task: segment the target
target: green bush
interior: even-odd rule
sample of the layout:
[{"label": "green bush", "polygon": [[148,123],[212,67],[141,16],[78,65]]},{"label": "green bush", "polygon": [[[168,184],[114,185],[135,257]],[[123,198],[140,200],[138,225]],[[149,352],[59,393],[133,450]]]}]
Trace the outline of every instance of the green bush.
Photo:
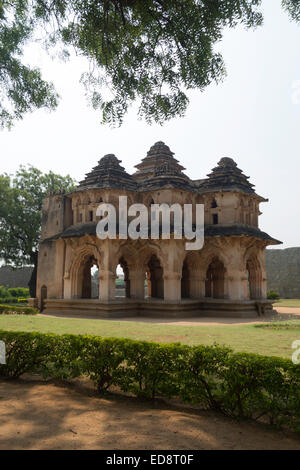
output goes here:
[{"label": "green bush", "polygon": [[14,288],[8,288],[7,290],[10,296],[16,297],[20,297],[27,298],[30,296],[29,289],[30,288],[16,287]]},{"label": "green bush", "polygon": [[28,297],[19,298],[10,296],[8,297],[4,297],[0,298],[0,304],[12,304],[23,303],[27,303],[28,299]]},{"label": "green bush", "polygon": [[11,295],[8,292],[8,291],[5,287],[0,285],[0,298],[10,297],[9,296]]},{"label": "green bush", "polygon": [[30,296],[29,289],[27,288],[20,287],[10,288],[2,286],[0,286],[0,298],[4,298],[8,297],[13,298],[21,297],[23,298],[27,298]]},{"label": "green bush", "polygon": [[0,303],[3,304],[3,303],[8,304],[8,303],[10,304],[14,304],[18,302],[17,298],[9,296],[10,297],[1,297],[0,299]]},{"label": "green bush", "polygon": [[273,290],[271,290],[267,292],[267,299],[272,300],[278,300],[280,299],[280,295],[277,291]]},{"label": "green bush", "polygon": [[41,373],[46,370],[49,357],[52,352],[56,339],[54,335],[47,335],[39,333],[9,332],[2,332],[1,330],[0,335],[1,340],[4,341],[6,348],[6,364],[0,365],[0,376],[10,378],[17,378],[26,373]]},{"label": "green bush", "polygon": [[26,314],[30,315],[39,313],[39,310],[31,307],[21,306],[10,305],[6,305],[0,304],[0,314]]},{"label": "green bush", "polygon": [[227,347],[216,346],[189,346],[178,344],[161,344],[118,338],[103,338],[94,336],[72,335],[60,335],[0,331],[0,340],[5,341],[7,354],[7,365],[0,365],[0,375],[7,378],[18,377],[25,373],[37,373],[45,377],[72,378],[82,376],[86,376],[92,379],[100,394],[114,386],[123,391],[150,398],[161,397],[177,397],[187,402],[199,405],[203,408],[217,410],[230,417],[252,419],[263,419],[271,424],[279,426],[283,425],[300,432],[300,365],[293,364],[290,360],[247,353],[235,353]]}]

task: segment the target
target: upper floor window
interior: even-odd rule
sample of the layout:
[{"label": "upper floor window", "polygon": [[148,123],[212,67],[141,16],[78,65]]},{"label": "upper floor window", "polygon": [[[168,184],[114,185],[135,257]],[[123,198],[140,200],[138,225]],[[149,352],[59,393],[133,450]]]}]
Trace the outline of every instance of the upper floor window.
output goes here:
[{"label": "upper floor window", "polygon": [[93,211],[89,211],[89,221],[92,222],[93,220]]},{"label": "upper floor window", "polygon": [[217,208],[218,207],[217,204],[216,200],[214,198],[211,204],[211,208]]}]

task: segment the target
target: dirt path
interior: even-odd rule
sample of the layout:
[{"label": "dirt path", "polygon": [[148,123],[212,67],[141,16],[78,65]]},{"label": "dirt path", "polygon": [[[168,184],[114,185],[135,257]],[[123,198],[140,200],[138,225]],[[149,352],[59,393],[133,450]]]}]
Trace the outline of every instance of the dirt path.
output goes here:
[{"label": "dirt path", "polygon": [[58,386],[38,380],[20,380],[15,382],[0,381],[0,449],[181,449],[296,449],[300,450],[300,438],[290,434],[267,429],[262,425],[236,422],[210,412],[202,412],[160,403],[152,404],[135,399],[122,396],[110,396],[106,398],[98,398],[91,390],[75,387],[70,385]]},{"label": "dirt path", "polygon": [[277,312],[281,314],[285,314],[300,315],[300,308],[296,307],[276,307]]}]

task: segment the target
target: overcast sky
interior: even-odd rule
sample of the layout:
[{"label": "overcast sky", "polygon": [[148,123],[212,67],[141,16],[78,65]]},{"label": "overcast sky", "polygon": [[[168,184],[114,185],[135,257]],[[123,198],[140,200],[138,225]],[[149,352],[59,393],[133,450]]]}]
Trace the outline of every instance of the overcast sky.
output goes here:
[{"label": "overcast sky", "polygon": [[134,172],[134,167],[156,141],[161,140],[168,144],[176,157],[187,168],[186,173],[194,179],[204,178],[223,156],[232,157],[256,187],[257,193],[269,199],[268,203],[261,204],[260,228],[285,243],[281,247],[300,246],[300,224],[299,215],[300,187],[299,182],[300,164],[299,159],[300,129],[300,25],[291,22],[281,7],[280,0],[264,0],[264,26],[253,31],[240,28],[225,32],[223,41],[218,46],[224,57],[228,75],[222,84],[208,87],[203,93],[196,91],[189,93],[190,105],[184,118],[175,119],[163,126],[154,125],[150,126],[138,120],[134,108],[130,112],[121,128],[113,129],[99,124],[99,114],[87,104],[83,87],[79,82],[80,74],[87,70],[87,64],[83,59],[75,57],[67,63],[51,60],[37,45],[26,49],[26,59],[29,63],[40,66],[45,78],[53,81],[61,97],[58,109],[51,113],[42,110],[29,114],[10,131],[0,131],[1,153],[1,172],[14,173],[20,164],[31,164],[45,171],[51,170],[64,175],[68,173],[79,181],[94,167],[102,156],[114,152],[128,172]]}]

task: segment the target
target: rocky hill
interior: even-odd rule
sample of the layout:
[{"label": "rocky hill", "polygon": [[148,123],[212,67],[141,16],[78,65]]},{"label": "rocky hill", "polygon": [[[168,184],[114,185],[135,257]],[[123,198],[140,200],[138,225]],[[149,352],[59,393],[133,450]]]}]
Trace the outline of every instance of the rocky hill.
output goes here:
[{"label": "rocky hill", "polygon": [[294,247],[296,248],[278,249],[270,249],[266,251],[267,285],[268,290],[273,289],[279,292],[280,296],[283,298],[300,298],[300,247]]},{"label": "rocky hill", "polygon": [[23,287],[28,288],[28,283],[30,279],[33,267],[26,267],[13,269],[11,266],[2,266],[0,269],[0,285],[7,287]]}]

